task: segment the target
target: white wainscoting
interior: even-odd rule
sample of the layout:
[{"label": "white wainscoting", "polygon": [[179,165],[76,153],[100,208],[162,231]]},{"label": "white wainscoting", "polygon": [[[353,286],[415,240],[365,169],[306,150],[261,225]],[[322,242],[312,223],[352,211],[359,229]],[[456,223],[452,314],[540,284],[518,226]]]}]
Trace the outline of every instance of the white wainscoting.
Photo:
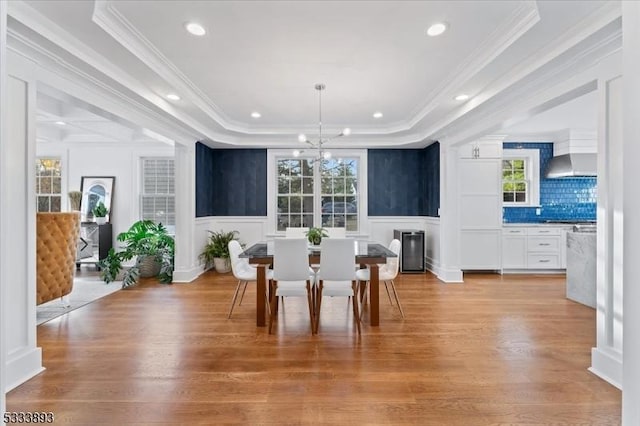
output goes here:
[{"label": "white wainscoting", "polygon": [[438,276],[440,275],[440,261],[441,257],[440,250],[440,217],[425,217],[425,239],[426,248],[425,252],[426,256],[426,268]]},{"label": "white wainscoting", "polygon": [[369,239],[373,241],[390,242],[393,238],[393,233],[394,229],[415,229],[425,231],[425,244],[426,268],[438,276],[440,261],[440,219],[435,217],[415,217],[368,217],[369,229]]},{"label": "white wainscoting", "polygon": [[240,217],[230,216],[221,216],[217,217],[204,217],[196,219],[194,242],[196,247],[196,252],[200,253],[207,242],[210,235],[208,231],[213,231],[217,232],[222,231],[227,232],[235,230],[239,232],[238,239],[248,247],[255,243],[266,240],[267,221],[267,217],[251,217],[244,216]]},{"label": "white wainscoting", "polygon": [[[361,236],[373,241],[388,243],[393,239],[393,229],[416,229],[425,231],[425,242],[426,268],[438,276],[440,265],[440,219],[436,217],[421,217],[369,217],[367,221],[369,231],[367,235],[362,232]],[[196,225],[194,242],[198,253],[203,249],[210,235],[208,231],[226,231],[237,230],[239,234],[239,239],[248,246],[255,243],[273,238],[273,235],[268,234],[268,217],[239,217],[225,216],[223,217],[204,217],[196,219]]]}]

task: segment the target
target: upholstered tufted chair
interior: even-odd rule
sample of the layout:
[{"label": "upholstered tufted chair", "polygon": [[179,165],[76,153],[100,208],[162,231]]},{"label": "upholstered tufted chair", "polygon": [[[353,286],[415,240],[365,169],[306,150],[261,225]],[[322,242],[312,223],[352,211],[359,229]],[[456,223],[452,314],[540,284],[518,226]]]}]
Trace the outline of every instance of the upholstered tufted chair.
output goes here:
[{"label": "upholstered tufted chair", "polygon": [[36,305],[68,295],[72,291],[75,268],[76,255],[80,224],[80,212],[64,212],[62,213],[37,213],[37,282]]}]

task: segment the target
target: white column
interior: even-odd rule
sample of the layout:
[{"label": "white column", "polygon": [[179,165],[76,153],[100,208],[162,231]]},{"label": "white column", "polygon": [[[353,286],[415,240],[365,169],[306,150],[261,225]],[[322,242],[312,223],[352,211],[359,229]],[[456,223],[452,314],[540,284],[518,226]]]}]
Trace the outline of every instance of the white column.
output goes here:
[{"label": "white column", "polygon": [[622,425],[640,425],[640,280],[637,263],[640,258],[640,192],[638,188],[638,160],[640,156],[640,121],[637,116],[640,108],[640,3],[631,1],[623,1],[623,73],[625,77],[623,84],[623,109],[625,113],[623,120],[623,148],[624,154],[623,167],[624,225],[626,237],[624,241],[624,317],[623,321],[624,327],[623,359],[624,371],[623,380]]},{"label": "white column", "polygon": [[598,204],[597,219],[598,223],[597,248],[597,338],[596,347],[592,349],[592,363],[589,370],[619,388],[622,386],[622,322],[623,314],[622,297],[623,275],[622,265],[623,255],[623,195],[622,186],[623,182],[622,129],[622,78],[619,70],[613,70],[605,75],[601,75],[598,80],[599,110],[598,137]]},{"label": "white column", "polygon": [[[5,146],[8,140],[8,135],[6,125],[7,88],[6,79],[6,47],[7,1],[0,1],[0,162],[0,206],[5,206],[4,193],[3,189],[6,178],[4,171],[4,162],[1,162],[5,156]],[[6,355],[7,347],[5,342],[6,338],[5,326],[8,322],[8,317],[6,313],[6,287],[8,283],[5,273],[7,270],[8,265],[5,259],[7,243],[4,234],[5,229],[3,225],[4,221],[5,211],[0,207],[0,318],[0,413],[6,412],[6,398],[5,394],[6,384]]]},{"label": "white column", "polygon": [[438,278],[445,283],[455,283],[463,281],[463,275],[460,266],[460,230],[458,188],[458,148],[446,146],[441,140],[440,159],[440,250],[441,258]]},{"label": "white column", "polygon": [[36,90],[32,71],[35,67],[28,69],[17,69],[10,63],[8,67],[7,90],[7,103],[12,106],[7,110],[7,139],[3,141],[0,169],[2,178],[0,211],[1,215],[2,264],[1,268],[4,291],[3,303],[6,311],[2,325],[5,334],[6,366],[7,370],[5,389],[9,390],[27,380],[43,370],[41,351],[36,345],[35,212],[35,136]]},{"label": "white column", "polygon": [[175,192],[176,214],[176,247],[174,277],[174,282],[189,282],[195,279],[203,270],[198,263],[198,249],[195,245],[195,144],[184,145],[176,143],[175,148]]}]

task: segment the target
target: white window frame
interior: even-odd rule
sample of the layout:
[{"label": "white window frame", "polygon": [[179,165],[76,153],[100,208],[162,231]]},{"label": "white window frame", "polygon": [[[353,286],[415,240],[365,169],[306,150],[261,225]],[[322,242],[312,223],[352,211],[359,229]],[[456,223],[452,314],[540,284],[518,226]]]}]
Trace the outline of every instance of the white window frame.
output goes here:
[{"label": "white window frame", "polygon": [[[503,160],[508,160],[521,159],[525,161],[525,170],[527,185],[526,202],[503,202],[503,207],[540,207],[540,151],[537,149],[503,149]],[[503,193],[503,181],[501,177],[501,193]]]},{"label": "white window frame", "polygon": [[[47,194],[39,192],[39,187],[36,193],[36,211],[38,208],[38,198],[45,196],[49,198],[49,210],[46,212],[52,212],[51,207],[51,197],[59,195],[60,199],[60,208],[59,212],[64,212],[69,210],[65,206],[68,198],[64,196],[65,192],[64,177],[64,163],[62,157],[57,155],[39,155],[36,157],[36,161],[45,160],[51,160],[58,161],[60,166],[60,193],[54,193],[52,192]],[[35,182],[37,182],[38,177],[42,177],[36,168],[34,178]]]},{"label": "white window frame", "polygon": [[[140,167],[140,188],[138,201],[139,209],[138,216],[141,221],[143,217],[143,197],[152,195],[163,196],[173,196],[174,202],[174,222],[177,208],[176,203],[176,197],[175,193],[176,189],[175,174],[175,157],[171,156],[153,155],[144,155],[139,157]],[[144,160],[170,160],[174,162],[174,171],[173,194],[148,194],[144,192],[144,175],[145,171],[144,164]],[[175,224],[162,223],[166,227],[170,234],[174,234],[175,230]]]},{"label": "white window frame", "polygon": [[[289,159],[294,158],[292,153],[294,149],[267,149],[267,235],[283,236],[286,232],[277,230],[276,222],[277,218],[277,168],[276,161],[283,159]],[[348,157],[358,159],[358,195],[357,199],[358,205],[358,231],[350,231],[346,233],[349,235],[359,235],[364,234],[366,224],[367,212],[367,193],[368,189],[367,184],[367,149],[329,149],[334,158],[343,157]],[[320,226],[321,222],[321,205],[320,182],[318,175],[314,181],[314,226]],[[315,154],[314,150],[310,150],[301,154],[299,158],[314,158]]]}]

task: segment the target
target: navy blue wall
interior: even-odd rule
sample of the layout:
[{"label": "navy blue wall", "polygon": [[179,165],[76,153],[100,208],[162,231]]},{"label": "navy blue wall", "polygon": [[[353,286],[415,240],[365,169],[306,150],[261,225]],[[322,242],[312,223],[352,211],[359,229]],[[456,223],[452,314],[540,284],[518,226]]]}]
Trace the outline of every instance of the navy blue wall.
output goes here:
[{"label": "navy blue wall", "polygon": [[435,143],[424,149],[368,149],[368,216],[437,216],[437,211],[439,207],[439,144]]},{"label": "navy blue wall", "polygon": [[597,178],[593,177],[583,178],[570,178],[548,179],[544,178],[544,173],[553,155],[553,143],[504,143],[502,149],[540,149],[540,192],[541,214],[536,216],[536,207],[503,207],[503,221],[514,223],[542,222],[546,220],[596,220],[597,192]]},{"label": "navy blue wall", "polygon": [[423,215],[434,217],[439,217],[438,211],[440,206],[440,146],[439,142],[436,142],[424,149],[424,163],[423,168],[425,183],[425,202]]},{"label": "navy blue wall", "polygon": [[267,149],[212,149],[200,143],[196,143],[196,217],[217,216],[267,216]]}]

